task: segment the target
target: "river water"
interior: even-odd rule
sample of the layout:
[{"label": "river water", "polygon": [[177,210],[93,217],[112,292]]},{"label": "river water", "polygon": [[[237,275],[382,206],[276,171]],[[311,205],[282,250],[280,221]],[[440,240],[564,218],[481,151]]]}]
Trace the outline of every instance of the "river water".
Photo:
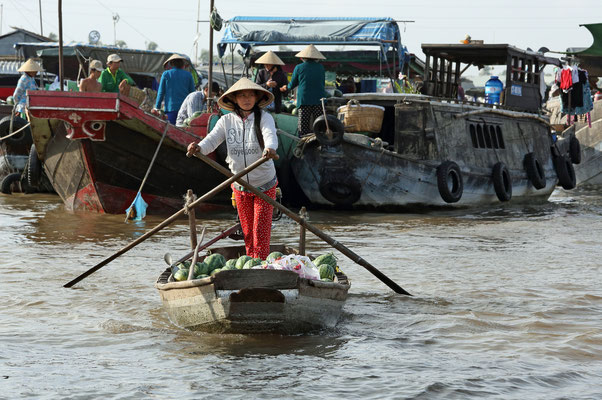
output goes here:
[{"label": "river water", "polygon": [[[105,398],[140,399],[256,399],[354,398],[369,399],[602,399],[602,189],[566,192],[558,189],[546,203],[531,205],[504,205],[474,210],[441,210],[418,214],[389,214],[310,211],[310,221],[369,261],[414,296],[399,296],[362,268],[340,255],[340,265],[353,282],[340,324],[333,330],[297,336],[261,335],[215,335],[189,332],[170,324],[153,283],[165,267],[162,254],[184,255],[188,250],[187,220],[180,220],[68,290],[63,285],[163,220],[153,216],[140,223],[123,223],[123,216],[66,212],[58,197],[50,195],[0,195],[0,300],[0,398],[71,399]],[[299,230],[289,218],[276,221],[272,241],[296,244]],[[233,223],[232,213],[201,216],[209,238]],[[318,255],[329,248],[309,233],[307,250]]]}]

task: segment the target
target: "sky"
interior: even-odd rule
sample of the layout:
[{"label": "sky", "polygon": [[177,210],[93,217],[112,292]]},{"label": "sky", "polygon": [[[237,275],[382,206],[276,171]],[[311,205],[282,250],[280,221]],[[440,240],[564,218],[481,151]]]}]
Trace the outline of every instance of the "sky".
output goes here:
[{"label": "sky", "polygon": [[[467,34],[486,43],[506,43],[522,48],[538,49],[543,46],[563,52],[567,47],[588,47],[592,42],[591,34],[579,24],[602,23],[602,0],[532,0],[473,1],[425,0],[411,1],[401,0],[269,0],[214,0],[215,5],[224,20],[237,16],[353,17],[391,17],[397,20],[414,21],[400,24],[403,44],[422,59],[421,43],[458,43]],[[208,20],[210,0],[176,0],[168,1],[146,0],[62,0],[64,42],[86,41],[91,30],[99,31],[103,44],[114,44],[114,38],[125,41],[130,48],[145,48],[148,42],[155,41],[162,51],[184,53],[194,58],[194,43],[197,36],[197,18],[200,3],[200,20]],[[9,33],[14,25],[40,34],[40,0],[0,0],[2,13],[1,34]],[[42,0],[42,28],[45,36],[52,32],[58,34],[58,0]],[[200,22],[199,53],[201,48],[209,48],[209,23]],[[223,31],[214,33],[214,43],[218,42]],[[115,25],[112,17],[119,14],[119,20]]]}]

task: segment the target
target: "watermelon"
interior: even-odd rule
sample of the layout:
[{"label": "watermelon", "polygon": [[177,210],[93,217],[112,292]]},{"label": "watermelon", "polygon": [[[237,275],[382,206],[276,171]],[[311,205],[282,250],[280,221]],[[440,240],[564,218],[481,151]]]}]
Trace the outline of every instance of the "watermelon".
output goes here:
[{"label": "watermelon", "polygon": [[244,264],[243,269],[250,269],[255,266],[260,265],[261,265],[262,260],[258,258],[251,258]]},{"label": "watermelon", "polygon": [[174,275],[174,279],[177,281],[183,281],[187,280],[188,276],[188,270],[186,269],[179,269]]},{"label": "watermelon", "polygon": [[327,264],[322,264],[319,266],[319,270],[320,278],[323,279],[327,279],[332,281],[334,279],[335,271],[333,267]]},{"label": "watermelon", "polygon": [[296,107],[292,109],[291,114],[293,115],[297,115],[298,113],[298,107],[297,109]]},{"label": "watermelon", "polygon": [[[237,259],[231,259],[226,262],[225,267],[233,267],[234,270],[235,268],[236,270],[236,265]],[[231,269],[232,269],[232,268],[228,268]]]},{"label": "watermelon", "polygon": [[222,270],[221,268],[217,268],[213,270],[212,270],[210,274],[210,276],[212,276],[216,274]]},{"label": "watermelon", "polygon": [[187,260],[183,262],[185,268],[189,268],[191,264],[191,260]]},{"label": "watermelon", "polygon": [[252,259],[252,258],[246,255],[244,255],[239,258],[238,259],[235,265],[236,268],[239,269],[243,269],[244,266],[247,261]]},{"label": "watermelon", "polygon": [[333,282],[333,281],[332,279],[324,278],[319,279],[322,281],[329,282]]},{"label": "watermelon", "polygon": [[226,263],[225,257],[219,253],[215,253],[208,256],[204,259],[204,261],[209,267],[209,271],[213,271],[215,269],[222,268]]},{"label": "watermelon", "polygon": [[320,256],[313,260],[314,265],[318,266],[318,267],[323,264],[327,264],[329,265],[334,269],[336,269],[337,261],[337,260],[333,253],[328,253]]},{"label": "watermelon", "polygon": [[203,113],[203,111],[198,111],[194,112],[190,118],[193,119],[198,117],[202,115]]},{"label": "watermelon", "polygon": [[266,260],[268,263],[272,263],[283,256],[284,255],[280,252],[276,251],[271,253],[267,256]]},{"label": "watermelon", "polygon": [[209,266],[204,262],[197,262],[194,267],[194,274],[195,278],[201,275],[205,275],[209,274]]},{"label": "watermelon", "polygon": [[196,276],[195,279],[201,279],[209,277],[211,275],[205,274],[201,274],[203,275]]},{"label": "watermelon", "polygon": [[176,265],[172,266],[171,271],[173,276],[176,272],[181,269],[186,269],[186,268],[183,263],[179,263]]}]

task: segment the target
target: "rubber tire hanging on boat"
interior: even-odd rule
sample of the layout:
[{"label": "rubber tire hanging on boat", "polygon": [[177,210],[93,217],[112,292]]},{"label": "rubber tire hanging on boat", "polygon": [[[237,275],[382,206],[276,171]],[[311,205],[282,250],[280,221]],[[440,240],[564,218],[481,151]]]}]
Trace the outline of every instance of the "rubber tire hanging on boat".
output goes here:
[{"label": "rubber tire hanging on boat", "polygon": [[569,144],[569,151],[570,159],[573,164],[580,164],[581,162],[581,148],[580,143],[578,139],[575,135],[572,135]]},{"label": "rubber tire hanging on boat", "polygon": [[12,194],[11,186],[12,184],[21,180],[22,174],[20,173],[12,173],[4,177],[0,185],[0,191],[5,194]]},{"label": "rubber tire hanging on boat", "polygon": [[544,188],[546,185],[546,181],[545,172],[539,161],[533,152],[526,154],[524,158],[523,163],[525,169],[529,180],[532,184],[534,188],[538,190]]},{"label": "rubber tire hanging on boat", "polygon": [[342,122],[335,117],[331,115],[327,115],[328,126],[333,134],[331,138],[327,133],[326,118],[322,115],[315,119],[313,126],[313,132],[321,145],[328,146],[335,146],[339,144],[343,141],[344,131],[344,126]]},{"label": "rubber tire hanging on boat", "polygon": [[29,186],[33,187],[37,187],[39,184],[42,172],[42,167],[36,151],[35,144],[32,144],[29,155],[28,159],[27,168],[27,182]]},{"label": "rubber tire hanging on boat", "polygon": [[[9,142],[13,144],[25,144],[32,142],[31,135],[31,131],[29,126],[25,129],[17,134],[6,139]],[[9,135],[11,115],[5,117],[0,120],[0,137],[4,137]],[[14,132],[26,125],[28,122],[21,117],[15,116],[13,119],[13,127],[12,132]]]},{"label": "rubber tire hanging on boat", "polygon": [[576,178],[574,168],[571,160],[564,155],[559,155],[554,158],[554,165],[558,179],[558,184],[566,190],[572,189],[576,187]]},{"label": "rubber tire hanging on boat", "polygon": [[323,174],[319,184],[319,188],[320,192],[324,198],[333,203],[340,206],[349,206],[360,200],[362,189],[361,184],[355,176],[349,174],[346,170],[341,169],[339,170],[329,170]]},{"label": "rubber tire hanging on boat", "polygon": [[496,194],[499,200],[503,202],[508,201],[512,198],[512,179],[508,169],[503,162],[499,162],[494,165],[492,172],[492,178]]},{"label": "rubber tire hanging on boat", "polygon": [[457,202],[461,199],[463,192],[463,181],[461,172],[459,167],[455,162],[447,160],[442,163],[438,166],[436,171],[438,188],[441,198],[448,203],[453,203]]}]

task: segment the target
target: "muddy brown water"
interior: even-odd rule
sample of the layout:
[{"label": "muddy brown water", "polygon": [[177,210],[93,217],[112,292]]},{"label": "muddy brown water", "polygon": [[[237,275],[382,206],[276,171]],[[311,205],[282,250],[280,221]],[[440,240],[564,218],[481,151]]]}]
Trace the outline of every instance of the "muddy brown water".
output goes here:
[{"label": "muddy brown water", "polygon": [[[218,335],[189,332],[172,325],[164,311],[153,283],[165,267],[162,254],[184,255],[189,249],[186,219],[174,224],[79,283],[73,290],[61,286],[163,220],[149,216],[144,222],[124,224],[122,216],[66,212],[57,196],[45,195],[0,195],[0,300],[0,398],[71,399],[105,398],[250,399],[360,398],[365,399],[602,399],[602,189],[570,191],[557,190],[547,203],[532,205],[502,205],[480,209],[390,214],[310,211],[310,221],[355,251],[415,296],[398,296],[361,267],[339,255],[342,269],[350,276],[353,285],[342,318],[336,329],[295,336],[263,335]],[[299,236],[295,223],[285,218],[275,223],[272,241],[295,244]],[[233,223],[233,213],[201,216],[209,238]],[[313,255],[325,252],[329,247],[310,234],[307,248]]]}]

